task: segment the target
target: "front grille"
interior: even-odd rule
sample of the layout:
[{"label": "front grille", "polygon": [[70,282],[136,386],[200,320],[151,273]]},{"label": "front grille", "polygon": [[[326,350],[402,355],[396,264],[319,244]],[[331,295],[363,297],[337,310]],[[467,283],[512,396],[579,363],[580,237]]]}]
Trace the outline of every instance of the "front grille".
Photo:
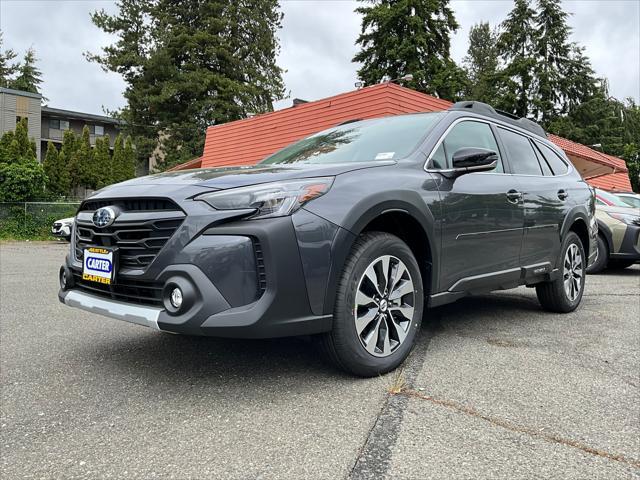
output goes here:
[{"label": "front grille", "polygon": [[162,306],[162,285],[151,282],[145,282],[120,278],[117,279],[117,283],[110,285],[101,284],[83,280],[80,272],[73,272],[75,284],[78,288],[87,292],[115,300],[146,305]]},{"label": "front grille", "polygon": [[123,211],[173,211],[180,210],[178,206],[173,202],[171,200],[159,198],[144,198],[140,199],[136,198],[130,199],[96,200],[88,200],[83,203],[78,211],[94,211],[99,208],[116,205]]},{"label": "front grille", "polygon": [[155,220],[129,223],[105,228],[100,228],[84,223],[78,223],[76,227],[75,240],[75,251],[77,260],[82,261],[84,248],[95,246],[110,247],[118,247],[118,257],[119,267],[140,269],[144,268],[152,262],[158,253],[182,222],[182,218],[172,220]]},{"label": "front grille", "polygon": [[[137,199],[89,200],[83,203],[77,217],[74,240],[74,248],[76,259],[82,263],[84,249],[90,247],[109,247],[118,249],[118,268],[139,269],[144,269],[151,263],[184,220],[184,213],[175,203],[167,199]],[[91,220],[93,211],[104,206],[114,206],[124,214],[134,213],[127,220],[123,214],[112,226],[102,228],[96,227]],[[148,212],[148,219],[144,214]]]}]

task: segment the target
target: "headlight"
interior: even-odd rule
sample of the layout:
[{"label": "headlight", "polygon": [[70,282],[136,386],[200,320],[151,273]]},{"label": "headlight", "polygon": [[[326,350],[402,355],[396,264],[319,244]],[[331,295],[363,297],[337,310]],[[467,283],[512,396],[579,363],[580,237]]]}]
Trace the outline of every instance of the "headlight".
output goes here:
[{"label": "headlight", "polygon": [[243,187],[203,194],[194,199],[204,201],[217,210],[231,210],[254,209],[257,211],[250,218],[269,218],[289,215],[297,210],[306,203],[326,193],[332,185],[334,177],[321,177],[309,179],[276,182]]},{"label": "headlight", "polygon": [[610,212],[606,213],[611,217],[628,225],[640,225],[640,217],[636,215],[632,214],[618,213]]}]

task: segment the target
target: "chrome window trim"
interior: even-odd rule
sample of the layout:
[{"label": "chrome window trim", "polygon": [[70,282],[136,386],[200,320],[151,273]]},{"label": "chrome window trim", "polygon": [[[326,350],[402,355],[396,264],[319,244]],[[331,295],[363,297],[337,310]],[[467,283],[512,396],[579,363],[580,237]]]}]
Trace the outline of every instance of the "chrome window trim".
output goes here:
[{"label": "chrome window trim", "polygon": [[[533,135],[527,134],[510,127],[487,120],[474,117],[462,117],[453,121],[440,137],[430,152],[423,166],[423,170],[429,173],[450,173],[455,171],[455,169],[430,169],[426,167],[435,153],[451,130],[458,124],[464,121],[473,121],[487,124],[496,128],[501,128],[523,136],[532,141],[536,141]],[[549,176],[541,175],[521,174],[509,172],[478,172],[479,174],[488,175],[507,175],[528,177],[549,178],[559,178],[570,175],[575,169],[573,164],[569,159],[567,172],[561,175],[555,175]],[[498,144],[498,139],[493,136]]]}]

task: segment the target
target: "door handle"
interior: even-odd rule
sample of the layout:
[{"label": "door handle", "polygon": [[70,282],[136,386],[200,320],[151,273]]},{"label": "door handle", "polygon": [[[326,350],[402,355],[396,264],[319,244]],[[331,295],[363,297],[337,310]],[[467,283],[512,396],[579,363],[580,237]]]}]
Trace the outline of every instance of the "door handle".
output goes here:
[{"label": "door handle", "polygon": [[518,203],[518,202],[523,196],[522,192],[520,192],[514,189],[510,189],[506,194],[508,200],[513,203]]},{"label": "door handle", "polygon": [[563,189],[560,189],[557,193],[558,198],[561,200],[565,200],[568,196],[569,195],[568,192]]}]

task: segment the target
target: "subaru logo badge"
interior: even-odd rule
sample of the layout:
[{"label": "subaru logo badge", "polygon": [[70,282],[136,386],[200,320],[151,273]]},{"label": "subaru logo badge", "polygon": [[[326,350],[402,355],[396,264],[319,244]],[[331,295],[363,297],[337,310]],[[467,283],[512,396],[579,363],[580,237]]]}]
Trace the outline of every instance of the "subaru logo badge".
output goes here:
[{"label": "subaru logo badge", "polygon": [[102,207],[94,212],[92,220],[95,225],[100,228],[108,227],[114,222],[116,217],[116,213],[113,208],[109,207]]}]

